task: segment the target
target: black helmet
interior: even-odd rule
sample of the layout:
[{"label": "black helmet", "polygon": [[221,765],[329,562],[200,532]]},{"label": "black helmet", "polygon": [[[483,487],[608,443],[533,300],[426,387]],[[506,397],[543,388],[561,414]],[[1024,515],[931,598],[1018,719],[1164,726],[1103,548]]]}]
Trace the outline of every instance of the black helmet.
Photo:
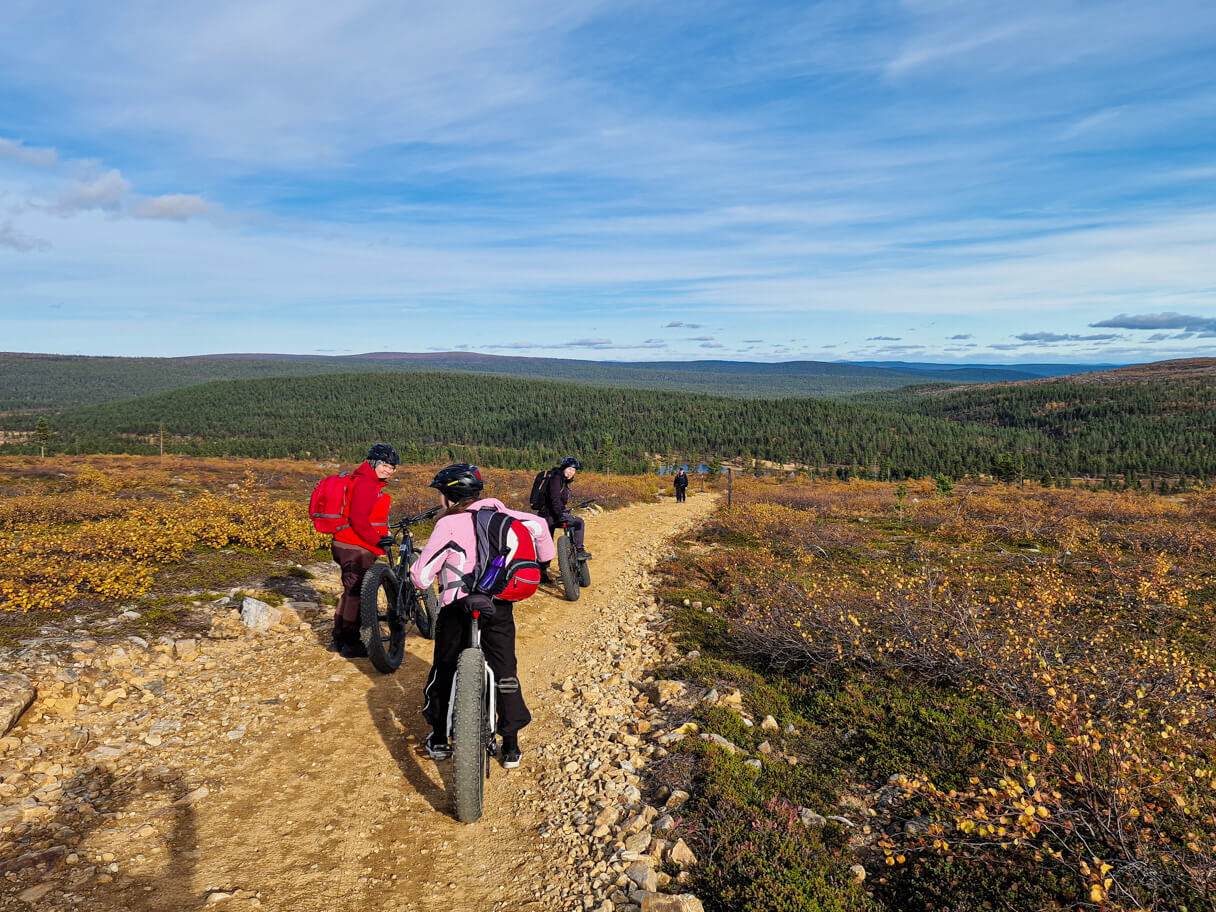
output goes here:
[{"label": "black helmet", "polygon": [[470,464],[454,464],[441,469],[429,485],[444,494],[449,501],[456,502],[476,496],[483,491],[484,481],[478,468]]},{"label": "black helmet", "polygon": [[560,463],[559,468],[563,470],[567,468],[572,467],[581,472],[582,466],[579,460],[575,457],[571,456],[567,456]]},{"label": "black helmet", "polygon": [[370,448],[366,458],[368,462],[376,462],[387,463],[391,465],[396,466],[400,464],[400,457],[398,453],[392,446],[382,443],[377,443]]}]

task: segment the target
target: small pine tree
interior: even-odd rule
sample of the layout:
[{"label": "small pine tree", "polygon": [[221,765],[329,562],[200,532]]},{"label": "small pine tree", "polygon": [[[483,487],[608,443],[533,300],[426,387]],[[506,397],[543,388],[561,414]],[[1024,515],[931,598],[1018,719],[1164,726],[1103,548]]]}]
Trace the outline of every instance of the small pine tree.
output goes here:
[{"label": "small pine tree", "polygon": [[33,435],[35,441],[40,448],[40,457],[45,458],[47,444],[53,435],[50,429],[45,417],[40,417],[37,422]]},{"label": "small pine tree", "polygon": [[617,462],[617,450],[612,435],[604,434],[601,438],[596,454],[596,460],[599,467],[609,478]]}]

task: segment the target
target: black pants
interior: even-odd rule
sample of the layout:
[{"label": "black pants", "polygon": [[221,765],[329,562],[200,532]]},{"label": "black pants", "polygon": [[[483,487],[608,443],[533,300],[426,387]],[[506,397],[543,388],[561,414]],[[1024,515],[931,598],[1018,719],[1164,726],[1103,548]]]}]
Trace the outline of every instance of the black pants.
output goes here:
[{"label": "black pants", "polygon": [[338,542],[334,542],[331,547],[332,556],[341,569],[341,578],[343,593],[338,602],[335,612],[335,636],[340,638],[345,631],[358,630],[360,593],[364,577],[367,571],[378,559],[377,555],[365,548]]},{"label": "black pants", "polygon": [[564,523],[576,549],[580,552],[584,550],[584,522],[582,518],[566,511],[558,520],[549,519],[551,535],[554,533],[559,523]]},{"label": "black pants", "polygon": [[675,489],[675,496],[676,502],[685,502],[686,498],[686,492],[687,486],[677,486]]},{"label": "black pants", "polygon": [[493,605],[493,615],[481,618],[481,647],[496,680],[497,732],[503,735],[514,734],[530,723],[531,717],[523,698],[517,675],[513,603],[489,598],[483,595],[473,595],[455,601],[443,608],[436,624],[434,644],[434,660],[424,688],[423,715],[436,731],[445,732],[452,684],[460,653],[468,642],[469,626],[472,622],[470,605]]}]

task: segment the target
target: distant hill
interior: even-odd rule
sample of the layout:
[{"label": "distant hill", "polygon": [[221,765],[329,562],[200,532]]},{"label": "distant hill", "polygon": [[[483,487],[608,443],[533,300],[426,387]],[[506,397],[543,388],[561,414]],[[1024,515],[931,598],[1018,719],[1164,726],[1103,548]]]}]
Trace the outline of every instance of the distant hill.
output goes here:
[{"label": "distant hill", "polygon": [[[955,364],[895,361],[853,361],[848,363],[863,366],[933,374],[948,377],[953,372],[958,372],[958,382],[1013,381],[1036,378],[1064,376],[1086,372],[1122,369],[1118,365],[1051,364],[1047,363],[1006,365],[980,364]],[[990,374],[981,380],[981,374]]]},{"label": "distant hill", "polygon": [[[1035,449],[1040,437],[912,415],[883,414],[855,404],[802,397],[771,400],[718,397],[672,391],[607,389],[589,392],[586,385],[461,373],[418,372],[403,384],[400,372],[218,381],[121,402],[66,409],[50,422],[60,448],[93,452],[151,452],[162,426],[172,451],[201,455],[358,457],[372,440],[386,440],[397,446],[409,461],[466,460],[503,467],[540,467],[572,452],[593,464],[605,434],[613,437],[621,468],[645,471],[651,454],[682,454],[689,461],[710,461],[714,456],[816,465],[866,465],[885,472],[981,471],[995,452],[1011,448]],[[30,428],[32,414],[1,419],[0,426]]]},{"label": "distant hill", "polygon": [[[716,458],[838,468],[868,476],[989,473],[999,466],[1018,466],[1029,477],[1136,475],[1216,478],[1216,362],[1187,361],[1058,378],[972,386],[939,385],[867,395],[856,400],[797,398],[770,399],[711,396],[667,390],[589,389],[586,385],[462,372],[419,371],[405,377],[400,371],[218,381],[119,402],[72,408],[48,416],[60,450],[92,452],[149,452],[162,426],[172,451],[203,455],[355,457],[370,440],[385,439],[399,446],[412,461],[466,460],[509,468],[537,467],[571,451],[593,462],[605,434],[613,438],[622,469],[645,470],[654,453],[704,462]],[[29,431],[37,418],[31,413],[0,418],[0,428]],[[31,445],[20,443],[0,450],[26,452]]]},{"label": "distant hill", "polygon": [[603,387],[684,391],[748,398],[811,397],[831,398],[933,381],[955,383],[1018,379],[994,374],[990,370],[951,366],[942,372],[811,361],[772,363],[719,361],[622,362],[500,356],[458,352],[432,353],[373,352],[348,356],[248,354],[223,354],[177,358],[86,357],[45,354],[0,353],[0,411],[57,409],[77,405],[112,402],[212,381],[362,372],[407,371],[451,371],[567,381]]}]

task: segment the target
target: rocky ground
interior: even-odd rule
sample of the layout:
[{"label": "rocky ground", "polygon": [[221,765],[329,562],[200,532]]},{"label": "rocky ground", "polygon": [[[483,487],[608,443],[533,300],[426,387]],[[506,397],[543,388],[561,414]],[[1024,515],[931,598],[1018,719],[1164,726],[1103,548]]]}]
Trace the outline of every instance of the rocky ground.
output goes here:
[{"label": "rocky ground", "polygon": [[521,680],[536,721],[523,733],[524,763],[518,771],[495,770],[487,788],[487,812],[479,823],[462,826],[451,817],[446,764],[431,762],[420,749],[427,730],[418,713],[431,644],[411,635],[402,669],[389,677],[325,651],[331,610],[319,602],[338,588],[333,565],[316,565],[309,598],[289,602],[275,615],[228,598],[194,605],[195,616],[210,622],[203,634],[176,631],[153,640],[113,634],[102,624],[49,626],[3,658],[9,687],[8,706],[20,706],[27,685],[37,696],[0,743],[0,910],[178,910],[209,906],[303,910],[587,910],[629,912],[700,909],[700,902],[680,889],[697,860],[678,835],[680,791],[649,792],[644,774],[674,740],[691,734],[682,724],[692,699],[736,699],[654,680],[652,670],[676,658],[651,593],[648,569],[674,535],[713,509],[713,495],[695,495],[685,503],[640,504],[588,521],[594,585],[574,604],[547,590],[517,610]]}]

